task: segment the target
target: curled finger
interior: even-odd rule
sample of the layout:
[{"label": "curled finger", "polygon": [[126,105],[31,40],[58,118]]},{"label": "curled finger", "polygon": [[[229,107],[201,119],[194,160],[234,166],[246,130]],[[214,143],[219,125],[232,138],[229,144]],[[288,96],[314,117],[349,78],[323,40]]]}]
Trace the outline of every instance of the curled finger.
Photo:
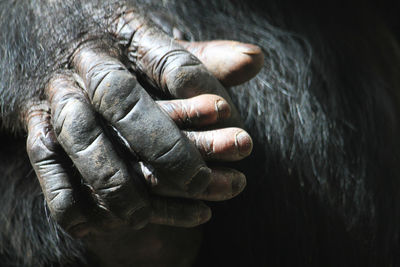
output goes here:
[{"label": "curled finger", "polygon": [[226,90],[214,75],[203,65],[199,59],[189,52],[175,40],[169,37],[142,15],[134,11],[127,11],[116,19],[112,30],[120,41],[127,46],[128,57],[132,68],[145,79],[146,83],[151,85],[155,92],[161,93],[173,98],[188,98],[202,94],[215,94],[224,98],[231,106],[231,116],[225,123],[226,125],[237,126],[241,126],[242,124],[239,114]]},{"label": "curled finger", "polygon": [[151,201],[152,212],[150,219],[150,223],[164,225],[179,227],[194,227],[202,224],[208,221],[211,217],[211,209],[204,204],[203,202],[194,200],[190,200],[178,199],[167,198],[153,197]]},{"label": "curled finger", "polygon": [[[244,174],[240,172],[233,169],[220,167],[218,168],[211,168],[211,179],[209,184],[205,190],[199,194],[194,197],[194,199],[209,201],[222,201],[230,199],[236,196],[243,191],[246,185],[246,178]],[[163,183],[161,180],[159,183],[151,188],[151,192],[158,195],[170,197],[189,198],[193,198],[193,197],[184,192],[177,190],[169,185]],[[143,172],[145,176],[149,176],[145,179],[157,179],[147,170]]]},{"label": "curled finger", "polygon": [[219,96],[206,94],[187,99],[156,101],[160,106],[177,125],[181,128],[198,128],[207,126],[211,126],[230,117],[231,109],[226,100]]},{"label": "curled finger", "polygon": [[76,181],[71,176],[65,155],[58,143],[50,122],[50,112],[47,103],[32,107],[27,117],[28,131],[27,146],[27,150],[29,158],[37,176],[48,207],[51,215],[55,221],[63,227],[66,231],[75,236],[82,236],[86,234],[84,226],[88,224],[88,219],[85,214],[85,203],[78,198]]},{"label": "curled finger", "polygon": [[46,91],[51,105],[54,129],[58,140],[80,173],[84,183],[92,192],[92,196],[98,207],[126,221],[134,226],[142,225],[146,223],[149,211],[145,187],[128,169],[124,161],[117,152],[101,126],[99,119],[89,102],[86,96],[71,75],[57,75],[50,82]]},{"label": "curled finger", "polygon": [[172,183],[178,188],[191,194],[196,194],[204,190],[208,183],[210,172],[197,149],[183,134],[176,125],[161,109],[146,92],[118,58],[118,53],[114,53],[112,49],[108,50],[99,48],[94,43],[89,43],[77,50],[72,60],[73,65],[82,79],[85,85],[84,89],[94,109],[105,119],[106,123],[115,129],[127,148],[141,160],[152,166],[156,171],[159,178],[167,180]]},{"label": "curled finger", "polygon": [[242,129],[238,128],[225,128],[223,129],[204,131],[185,131],[186,136],[194,143],[206,160],[212,160],[235,161],[240,160],[250,155],[253,145],[252,139],[248,133]]}]

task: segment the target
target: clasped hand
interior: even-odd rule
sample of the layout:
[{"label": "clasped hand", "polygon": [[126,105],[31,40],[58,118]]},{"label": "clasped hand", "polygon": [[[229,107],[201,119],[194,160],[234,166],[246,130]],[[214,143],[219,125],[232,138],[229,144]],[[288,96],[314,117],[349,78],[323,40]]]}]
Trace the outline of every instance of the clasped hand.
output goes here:
[{"label": "clasped hand", "polygon": [[[252,148],[251,137],[243,130],[239,115],[223,85],[234,85],[242,83],[254,76],[262,66],[263,57],[259,47],[231,41],[218,41],[191,43],[175,40],[167,36],[143,16],[133,11],[124,11],[111,21],[109,32],[103,36],[91,36],[80,42],[69,58],[69,66],[55,71],[47,84],[45,91],[45,100],[32,104],[27,111],[26,122],[28,132],[27,151],[38,178],[51,215],[67,231],[78,237],[126,224],[138,229],[149,223],[186,227],[196,226],[209,220],[212,211],[201,201],[220,201],[232,198],[244,189],[247,180],[243,174],[233,169],[207,166],[208,161],[238,161],[249,155]],[[154,95],[164,97],[168,100],[153,100]]]}]

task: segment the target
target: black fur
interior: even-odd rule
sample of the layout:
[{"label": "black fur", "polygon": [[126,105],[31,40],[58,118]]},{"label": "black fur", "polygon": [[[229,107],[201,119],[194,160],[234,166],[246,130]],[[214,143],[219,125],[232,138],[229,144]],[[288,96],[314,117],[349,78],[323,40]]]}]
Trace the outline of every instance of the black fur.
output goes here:
[{"label": "black fur", "polygon": [[[248,187],[242,195],[231,201],[215,206],[213,220],[206,226],[205,239],[198,266],[399,266],[400,194],[400,135],[399,120],[400,52],[396,38],[385,24],[385,20],[373,8],[349,4],[345,6],[337,4],[278,1],[227,1],[207,0],[203,1],[177,0],[159,1],[130,1],[148,11],[160,12],[172,17],[189,38],[200,40],[211,39],[232,39],[255,43],[263,47],[266,60],[264,69],[252,82],[231,91],[255,143],[255,153],[241,165],[248,178]],[[116,6],[91,2],[85,6],[65,1],[54,10],[30,6],[24,1],[1,1],[0,6],[0,103],[3,127],[18,132],[18,126],[13,126],[18,111],[24,101],[39,93],[45,76],[64,62],[54,60],[62,57],[71,43],[86,35],[86,28],[96,28],[99,33],[104,27],[95,20],[89,20],[89,13],[105,16]],[[46,215],[41,194],[23,150],[24,143],[8,137],[1,148],[0,179],[0,254],[1,266],[26,266],[67,265],[85,258],[85,251],[81,244],[68,238]],[[61,29],[49,27],[54,19],[65,20]],[[51,15],[58,12],[69,12],[59,18]],[[38,31],[47,25],[52,31]],[[68,35],[70,39],[56,39]]]}]

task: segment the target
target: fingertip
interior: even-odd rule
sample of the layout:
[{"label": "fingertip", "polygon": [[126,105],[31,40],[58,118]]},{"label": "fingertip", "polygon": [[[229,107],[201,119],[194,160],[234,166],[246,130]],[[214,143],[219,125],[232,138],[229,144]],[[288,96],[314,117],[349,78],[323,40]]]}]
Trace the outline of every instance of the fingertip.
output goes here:
[{"label": "fingertip", "polygon": [[237,51],[247,55],[253,55],[258,56],[263,55],[262,50],[259,46],[252,44],[247,43],[235,42],[234,47]]},{"label": "fingertip", "polygon": [[207,68],[215,77],[219,79],[222,84],[228,87],[238,85],[247,81],[254,77],[261,69],[264,63],[264,55],[261,48],[256,45],[234,41],[218,40],[220,41],[192,42],[193,43],[182,41],[178,42],[182,45],[202,61]]},{"label": "fingertip", "polygon": [[235,137],[235,144],[239,152],[240,156],[246,157],[246,156],[250,155],[251,152],[253,147],[253,142],[250,136],[247,132],[243,131],[241,131],[237,133]]},{"label": "fingertip", "polygon": [[201,203],[200,206],[201,211],[200,211],[198,224],[196,225],[195,226],[206,223],[207,222],[211,219],[212,215],[212,211],[211,210],[208,206],[203,203]]},{"label": "fingertip", "polygon": [[232,189],[232,197],[234,197],[241,193],[243,191],[247,184],[247,182],[246,178],[244,174],[240,172],[237,172],[237,175],[233,176],[231,185]]},{"label": "fingertip", "polygon": [[229,61],[228,59],[229,64],[227,67],[227,71],[225,76],[221,78],[221,82],[227,87],[241,84],[251,79],[259,73],[263,66],[264,62],[264,55],[260,47],[252,44],[237,42],[232,42],[232,50],[236,52],[230,56]]},{"label": "fingertip", "polygon": [[225,201],[231,199],[241,193],[244,189],[246,185],[246,178],[244,174],[234,169],[226,168],[213,168],[212,180],[208,187],[197,199],[208,201]]},{"label": "fingertip", "polygon": [[223,99],[219,99],[217,100],[215,105],[217,113],[217,121],[219,121],[223,119],[229,118],[231,114],[231,109],[229,104]]}]

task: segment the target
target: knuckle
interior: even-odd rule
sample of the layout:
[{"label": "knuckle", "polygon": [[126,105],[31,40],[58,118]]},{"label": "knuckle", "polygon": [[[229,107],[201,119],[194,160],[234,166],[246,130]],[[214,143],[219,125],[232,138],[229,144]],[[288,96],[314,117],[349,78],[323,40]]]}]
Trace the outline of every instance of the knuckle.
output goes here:
[{"label": "knuckle", "polygon": [[200,116],[192,116],[192,114],[194,114],[198,115],[197,109],[193,106],[195,105],[189,105],[189,106],[183,101],[182,101],[180,106],[179,107],[179,112],[181,120],[185,125],[189,125],[193,123],[192,120]]},{"label": "knuckle", "polygon": [[[167,177],[179,187],[186,191],[190,188],[197,191],[197,186],[199,183],[201,188],[202,182],[198,180],[207,178],[205,173],[208,169],[205,166],[200,153],[192,143],[185,138],[178,138],[175,142],[171,142],[155,156],[152,165],[157,170],[160,175]],[[192,185],[193,181],[197,181]]]},{"label": "knuckle", "polygon": [[124,68],[117,63],[111,65],[110,62],[102,62],[93,67],[89,70],[87,74],[88,78],[88,88],[90,93],[89,96],[93,100],[98,94],[102,95],[108,91],[108,90],[116,80],[122,80],[126,72]]},{"label": "knuckle", "polygon": [[204,165],[201,165],[197,170],[191,177],[191,178],[185,181],[185,188],[184,188],[187,195],[191,198],[195,198],[199,196],[208,186],[211,180],[211,169],[210,169]]},{"label": "knuckle", "polygon": [[[55,138],[52,132],[46,132],[48,131],[52,131],[48,128],[44,128],[39,130],[34,130],[28,134],[27,143],[27,152],[32,164],[35,166],[40,165],[42,161],[44,161],[54,155],[55,151],[59,148],[58,143]],[[42,126],[45,127],[47,125]]]},{"label": "knuckle", "polygon": [[79,108],[79,105],[76,104],[75,103],[71,109],[71,105],[72,106],[71,102],[66,102],[62,101],[65,103],[60,103],[54,111],[53,114],[53,119],[52,117],[55,132],[58,136],[61,133],[64,127],[64,123],[67,118],[75,108]]},{"label": "knuckle", "polygon": [[199,62],[198,64],[186,64],[169,69],[164,76],[165,83],[164,87],[168,88],[169,92],[174,95],[178,97],[188,98],[197,95],[201,93],[210,93],[215,85],[216,79],[207,71],[203,65]]},{"label": "knuckle", "polygon": [[202,68],[201,62],[194,56],[189,53],[185,50],[180,48],[172,49],[166,46],[164,46],[149,52],[155,55],[149,55],[146,57],[155,57],[150,62],[150,76],[158,87],[162,89],[166,93],[174,93],[169,91],[179,86],[183,86],[190,83],[196,78],[197,70]]},{"label": "knuckle", "polygon": [[[95,165],[99,165],[102,161],[104,164],[104,160],[102,160],[101,156],[96,153],[96,149],[98,150],[102,149],[99,147],[102,146],[104,142],[103,139],[103,134],[100,129],[96,129],[98,130],[94,131],[88,135],[84,134],[79,135],[81,136],[85,136],[85,139],[78,143],[79,142],[73,142],[71,148],[71,152],[72,152],[79,157],[80,156],[84,157],[90,155],[91,153],[91,156],[96,158],[97,160],[95,164]],[[80,139],[82,138],[80,137],[75,137]],[[99,167],[101,166],[96,166]]]},{"label": "knuckle", "polygon": [[125,66],[119,61],[121,54],[120,50],[112,45],[111,43],[107,43],[107,40],[100,39],[85,43],[75,51],[72,57],[72,63],[78,74],[82,77],[85,84],[85,89],[88,90],[89,97],[92,98],[96,90],[104,79],[115,72],[122,71],[127,71]]},{"label": "knuckle", "polygon": [[210,136],[208,132],[204,133],[200,133],[200,135],[198,138],[198,146],[202,152],[203,150],[205,155],[207,157],[211,156],[215,154],[215,143],[216,137],[214,133],[215,132],[210,132]]},{"label": "knuckle", "polygon": [[61,189],[58,189],[48,193],[47,202],[49,208],[51,212],[58,220],[63,219],[63,215],[69,213],[69,210],[71,210],[74,202],[72,191],[72,189],[66,189],[59,188]]},{"label": "knuckle", "polygon": [[202,67],[202,63],[193,55],[183,49],[174,49],[176,50],[171,50],[167,52],[160,58],[156,69],[159,70],[162,75],[167,75],[174,72],[178,74],[186,71],[190,69]]},{"label": "knuckle", "polygon": [[[178,138],[172,141],[172,139],[170,143],[164,150],[158,152],[154,157],[154,162],[164,162],[166,158],[167,160],[176,156],[178,156],[184,152],[186,144],[186,142],[184,142],[182,138]],[[172,163],[175,164],[179,162],[177,162]]]},{"label": "knuckle", "polygon": [[33,130],[29,131],[26,146],[28,154],[31,159],[35,159],[35,160],[39,158],[38,155],[39,153],[42,149],[42,143],[40,139],[40,135],[42,135]]},{"label": "knuckle", "polygon": [[186,118],[186,123],[190,124],[191,123],[195,122],[199,122],[202,116],[202,115],[197,106],[193,103],[189,104],[191,105],[184,105],[183,104],[182,109]]},{"label": "knuckle", "polygon": [[36,137],[34,138],[28,138],[27,147],[27,152],[31,162],[33,165],[33,167],[36,167],[36,165],[40,165],[43,160],[47,157],[48,151],[44,145],[40,137]]},{"label": "knuckle", "polygon": [[182,123],[182,122],[181,118],[180,105],[175,102],[169,101],[168,101],[161,104],[162,109],[172,118],[173,118],[179,122]]},{"label": "knuckle", "polygon": [[109,72],[96,86],[93,90],[91,101],[95,109],[101,113],[106,119],[112,122],[116,122],[122,119],[131,112],[142,97],[136,80],[127,70],[114,70]]},{"label": "knuckle", "polygon": [[192,119],[190,114],[193,112],[193,105],[188,106],[185,100],[176,100],[174,101],[169,101],[161,104],[161,108],[166,112],[169,117],[171,117],[178,126],[182,126],[191,125],[192,123]]},{"label": "knuckle", "polygon": [[186,136],[193,142],[203,157],[209,157],[215,154],[215,138],[216,138],[212,131],[208,132],[194,132],[190,131],[192,132],[186,132]]},{"label": "knuckle", "polygon": [[52,108],[52,122],[56,135],[59,135],[63,129],[66,120],[77,120],[77,122],[82,122],[83,118],[82,116],[87,117],[86,111],[91,109],[86,98],[80,91],[70,88],[68,89],[60,89],[59,92],[54,93],[51,104]]},{"label": "knuckle", "polygon": [[59,113],[54,118],[54,126],[55,132],[60,143],[67,145],[79,144],[84,143],[85,137],[89,136],[98,135],[93,133],[93,131],[97,130],[96,123],[94,120],[95,116],[92,111],[88,105],[79,101],[75,101],[71,100],[59,110]]},{"label": "knuckle", "polygon": [[118,196],[119,193],[125,189],[124,185],[128,180],[126,176],[124,171],[117,169],[119,170],[115,170],[110,174],[100,179],[101,181],[97,187],[96,185],[96,192],[100,197],[104,198],[110,197],[114,195]]},{"label": "knuckle", "polygon": [[127,10],[117,15],[113,21],[110,26],[110,31],[117,37],[120,44],[124,46],[128,46],[137,35],[140,35],[139,30],[146,27],[143,27],[148,24],[148,22],[145,17],[142,16],[133,10]]},{"label": "knuckle", "polygon": [[76,202],[73,197],[72,189],[59,189],[52,192],[46,200],[48,208],[49,208],[51,216],[60,226],[67,230],[84,221],[85,221],[78,213],[78,209],[75,204]]},{"label": "knuckle", "polygon": [[118,170],[105,177],[103,177],[96,180],[91,186],[87,185],[90,189],[91,195],[98,208],[114,214],[126,221],[131,225],[135,227],[147,223],[149,215],[149,203],[147,193],[144,188],[139,189],[139,188],[135,186],[131,179],[127,175],[126,171]]}]

